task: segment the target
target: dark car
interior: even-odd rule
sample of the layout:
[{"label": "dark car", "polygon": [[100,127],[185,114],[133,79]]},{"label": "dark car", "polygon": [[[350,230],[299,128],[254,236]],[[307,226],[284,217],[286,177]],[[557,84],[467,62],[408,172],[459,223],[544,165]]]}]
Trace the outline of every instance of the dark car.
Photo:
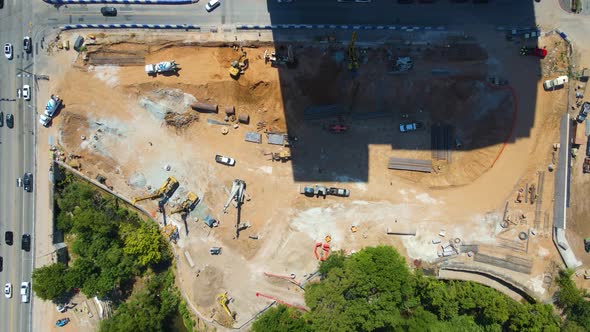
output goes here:
[{"label": "dark car", "polygon": [[0,0],[0,8],[1,10],[4,6],[4,0]]},{"label": "dark car", "polygon": [[25,173],[23,177],[24,190],[28,192],[32,192],[32,185],[33,175],[30,173]]},{"label": "dark car", "polygon": [[28,53],[31,53],[32,49],[32,47],[31,38],[29,36],[25,36],[23,40],[23,46],[24,50]]},{"label": "dark car", "polygon": [[3,257],[0,257],[0,272],[3,271]]},{"label": "dark car", "polygon": [[101,14],[104,16],[117,16],[117,9],[114,7],[102,7],[101,10]]},{"label": "dark car", "polygon": [[578,123],[582,123],[587,117],[590,112],[590,103],[588,102],[584,102],[581,107],[580,110],[580,111],[576,119]]},{"label": "dark car", "polygon": [[8,128],[13,128],[14,124],[14,119],[13,115],[9,113],[8,115],[7,113],[6,119],[6,123]]},{"label": "dark car", "polygon": [[2,112],[0,112],[0,126],[1,128],[4,124],[4,113]]},{"label": "dark car", "polygon": [[22,237],[22,242],[21,244],[22,250],[28,251],[26,252],[30,251],[31,243],[31,236],[28,234],[24,234]]},{"label": "dark car", "polygon": [[13,232],[9,231],[6,231],[5,234],[5,241],[7,245],[12,245],[13,243]]}]

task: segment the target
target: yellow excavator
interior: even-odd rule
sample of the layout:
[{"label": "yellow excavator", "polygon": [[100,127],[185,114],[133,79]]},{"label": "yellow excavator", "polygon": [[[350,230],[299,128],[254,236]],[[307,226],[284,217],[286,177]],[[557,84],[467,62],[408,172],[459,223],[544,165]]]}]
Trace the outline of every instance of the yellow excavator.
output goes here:
[{"label": "yellow excavator", "polygon": [[[248,67],[248,59],[246,58],[247,54],[245,51],[242,51],[240,58],[237,60],[232,61],[229,69],[229,73],[232,78],[237,79],[239,78],[241,74],[243,74]],[[244,59],[243,61],[241,60]]]},{"label": "yellow excavator", "polygon": [[153,194],[148,195],[134,198],[132,202],[134,205],[139,202],[150,199],[155,199],[159,198],[163,196],[166,198],[170,198],[175,191],[179,187],[179,182],[172,176],[167,178],[163,185]]},{"label": "yellow excavator", "polygon": [[169,224],[162,228],[161,233],[164,237],[170,241],[173,241],[175,244],[178,237],[178,227],[173,224]]},{"label": "yellow excavator", "polygon": [[351,40],[348,47],[348,61],[349,59],[348,68],[350,70],[354,70],[358,69],[359,65],[358,60],[358,54],[357,50],[355,46],[357,35],[355,30],[352,34]]},{"label": "yellow excavator", "polygon": [[235,313],[230,310],[228,306],[228,304],[230,300],[227,295],[227,292],[220,294],[217,296],[217,300],[220,305],[231,318],[233,320],[235,320]]},{"label": "yellow excavator", "polygon": [[185,201],[183,201],[179,207],[175,209],[170,212],[171,216],[173,214],[182,212],[183,213],[187,213],[191,211],[196,205],[198,203],[199,199],[198,195],[194,194],[193,192],[189,192]]}]

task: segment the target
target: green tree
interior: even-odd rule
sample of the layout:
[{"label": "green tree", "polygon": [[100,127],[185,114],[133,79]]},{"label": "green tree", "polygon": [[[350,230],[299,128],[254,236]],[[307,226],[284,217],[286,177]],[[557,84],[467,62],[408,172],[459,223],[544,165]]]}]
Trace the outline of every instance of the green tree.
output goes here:
[{"label": "green tree", "polygon": [[124,238],[124,246],[123,250],[125,254],[136,256],[140,266],[146,266],[159,263],[162,258],[162,250],[161,248],[164,244],[161,239],[161,235],[158,231],[157,226],[153,224],[140,223],[139,229],[128,224],[122,224],[121,228]]},{"label": "green tree", "polygon": [[336,267],[331,268],[322,283],[309,285],[306,290],[305,297],[307,305],[313,310],[309,316],[314,330],[353,331],[371,331],[379,329],[397,329],[403,321],[402,315],[417,304],[414,297],[414,278],[408,269],[405,261],[392,247],[384,246],[366,248],[346,259],[342,268]]},{"label": "green tree", "polygon": [[252,324],[252,332],[303,332],[312,331],[310,326],[305,321],[302,314],[295,309],[287,307],[283,305],[278,305],[280,306],[271,308],[264,313]]},{"label": "green tree", "polygon": [[65,281],[65,277],[68,267],[61,263],[55,263],[53,264],[34,269],[32,276],[32,287],[37,296],[44,300],[54,300],[67,292],[71,289]]}]

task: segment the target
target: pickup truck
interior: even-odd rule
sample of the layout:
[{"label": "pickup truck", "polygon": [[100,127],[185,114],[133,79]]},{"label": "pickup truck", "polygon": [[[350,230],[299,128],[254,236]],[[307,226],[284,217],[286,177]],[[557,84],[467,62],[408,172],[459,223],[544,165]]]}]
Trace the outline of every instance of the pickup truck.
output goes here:
[{"label": "pickup truck", "polygon": [[543,84],[545,90],[552,90],[558,87],[562,86],[566,83],[568,83],[568,76],[560,76],[555,79],[551,80],[546,80]]},{"label": "pickup truck", "polygon": [[23,303],[27,303],[29,302],[30,294],[29,295],[30,289],[30,282],[22,282],[20,287],[21,301]]},{"label": "pickup truck", "polygon": [[348,197],[350,194],[349,190],[347,189],[333,187],[329,187],[331,188],[328,188],[327,193],[329,195],[344,197]]},{"label": "pickup truck", "polygon": [[235,166],[235,160],[232,158],[219,155],[216,155],[215,157],[215,161],[218,163],[229,166]]}]

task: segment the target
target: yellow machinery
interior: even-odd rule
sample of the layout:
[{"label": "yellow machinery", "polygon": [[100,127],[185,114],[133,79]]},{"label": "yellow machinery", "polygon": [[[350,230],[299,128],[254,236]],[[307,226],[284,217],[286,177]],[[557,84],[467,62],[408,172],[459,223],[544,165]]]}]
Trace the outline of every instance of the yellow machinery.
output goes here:
[{"label": "yellow machinery", "polygon": [[[248,59],[246,58],[247,54],[245,51],[242,51],[240,58],[238,60],[232,61],[231,65],[229,69],[230,76],[235,79],[238,79],[240,75],[244,73],[244,72],[248,67]],[[242,59],[244,59],[243,63]]]},{"label": "yellow machinery", "polygon": [[139,197],[134,198],[132,203],[135,204],[142,201],[150,199],[155,199],[164,196],[168,198],[172,196],[172,195],[178,187],[179,185],[178,181],[173,177],[168,177],[162,186],[153,194],[145,196]]},{"label": "yellow machinery", "polygon": [[352,34],[351,40],[349,44],[348,51],[348,56],[349,60],[348,67],[349,70],[354,70],[358,69],[359,65],[358,60],[358,53],[356,48],[355,47],[355,46],[357,35],[355,30]]},{"label": "yellow machinery", "polygon": [[230,310],[228,306],[229,300],[228,295],[227,297],[227,292],[220,294],[217,296],[217,300],[220,305],[231,318],[233,320],[235,320],[235,313],[234,313]]},{"label": "yellow machinery", "polygon": [[176,243],[176,239],[178,238],[178,227],[172,224],[167,224],[161,231],[162,235],[167,239],[170,241],[170,240]]},{"label": "yellow machinery", "polygon": [[285,162],[290,160],[291,159],[291,155],[289,151],[281,151],[277,153],[271,153],[271,159],[272,161],[276,161]]},{"label": "yellow machinery", "polygon": [[176,209],[175,209],[170,213],[171,215],[177,213],[183,212],[186,213],[190,212],[198,202],[199,198],[197,195],[192,192],[189,192],[185,201],[182,202],[181,206]]}]

